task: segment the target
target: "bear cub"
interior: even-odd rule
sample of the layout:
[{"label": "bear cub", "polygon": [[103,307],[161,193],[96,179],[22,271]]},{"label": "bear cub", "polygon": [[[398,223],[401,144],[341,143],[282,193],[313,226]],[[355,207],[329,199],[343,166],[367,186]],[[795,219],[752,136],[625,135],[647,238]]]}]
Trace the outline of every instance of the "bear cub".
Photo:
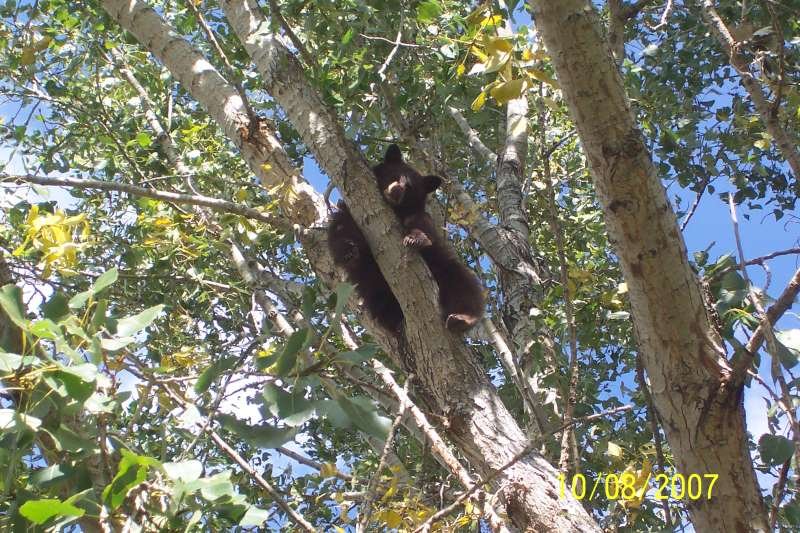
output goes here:
[{"label": "bear cub", "polygon": [[[400,149],[394,144],[389,146],[382,162],[373,168],[378,187],[405,229],[404,246],[418,250],[431,272],[439,288],[439,299],[441,314],[446,326],[450,331],[462,333],[473,327],[484,314],[485,303],[482,288],[476,276],[443,241],[431,217],[425,210],[426,198],[440,186],[441,178],[432,175],[422,176],[404,161]],[[402,309],[378,267],[364,236],[356,224],[344,202],[340,201],[336,212],[331,217],[328,229],[328,242],[334,262],[345,270],[349,279],[356,287],[366,309],[384,329],[399,335],[403,321]]]}]

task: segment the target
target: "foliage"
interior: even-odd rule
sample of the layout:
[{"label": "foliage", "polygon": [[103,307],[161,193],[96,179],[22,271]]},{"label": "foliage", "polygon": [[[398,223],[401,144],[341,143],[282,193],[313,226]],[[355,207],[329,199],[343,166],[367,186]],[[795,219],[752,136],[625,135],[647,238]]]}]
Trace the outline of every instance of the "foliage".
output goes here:
[{"label": "foliage", "polygon": [[[353,287],[327,287],[311,268],[292,231],[224,213],[115,192],[32,189],[4,184],[0,248],[22,289],[7,285],[0,291],[0,304],[16,329],[0,343],[0,528],[58,528],[90,519],[162,532],[286,526],[288,518],[268,492],[210,437],[212,430],[319,530],[351,530],[371,477],[378,478],[372,525],[384,529],[417,527],[462,490],[415,435],[401,430],[392,447],[398,463],[376,472],[393,411],[371,372],[370,359],[385,358],[345,304]],[[552,199],[563,240],[568,283],[548,282],[530,316],[536,331],[555,332],[557,361],[547,361],[537,337],[518,347],[520,369],[549,395],[544,403],[549,427],[558,427],[568,386],[568,298],[574,307],[580,372],[576,417],[634,404],[633,410],[577,427],[582,470],[591,481],[611,472],[630,472],[639,482],[657,461],[645,398],[636,385],[636,354],[625,285],[609,244],[595,192],[547,54],[526,24],[510,24],[524,15],[516,3],[376,0],[363,1],[289,0],[279,2],[281,13],[315,63],[305,65],[308,77],[340,117],[348,134],[373,161],[399,133],[386,123],[389,110],[398,109],[415,137],[434,140],[433,147],[476,204],[468,213],[445,197],[451,239],[491,293],[492,317],[501,317],[506,299],[500,272],[471,240],[465,228],[480,215],[495,224],[500,218],[494,165],[473,154],[448,114],[449,105],[461,110],[492,151],[504,143],[504,105],[523,94],[532,100],[528,165],[522,188],[536,262],[558,272],[560,245],[547,213]],[[21,173],[73,176],[213,196],[281,215],[281,190],[261,188],[229,139],[169,72],[112,22],[97,2],[11,0],[0,6],[0,61],[4,148]],[[693,9],[676,9],[666,33],[644,25],[659,13],[645,11],[628,29],[635,53],[621,64],[625,82],[663,178],[692,193],[732,191],[750,210],[769,209],[776,220],[793,211],[799,188],[733,78],[730,69]],[[296,129],[262,90],[263,83],[213,0],[206,2],[155,2],[154,7],[233,82],[239,82],[254,112],[268,119],[290,157],[320,191],[326,187]],[[732,257],[696,253],[693,265],[705,281],[725,341],[741,349],[741,333],[758,327],[746,285]],[[601,522],[628,532],[661,527],[661,503],[648,496],[622,505],[603,496],[583,502]],[[535,425],[514,382],[506,377],[489,342],[474,338],[469,343],[522,427]],[[786,415],[768,398],[771,433],[753,436],[761,470],[773,473],[791,458],[794,444],[779,433]],[[120,71],[128,67],[154,103],[185,169],[175,168],[148,121],[142,97]],[[433,526],[443,530],[473,530],[483,524],[472,501]],[[795,329],[778,332],[781,371],[793,369],[800,354],[800,336]],[[797,77],[797,16],[785,20],[787,75]],[[234,245],[260,273],[256,286],[246,283],[231,257]],[[781,506],[780,525],[800,525],[800,505],[792,501]],[[203,30],[195,10],[204,15],[234,71],[230,72]],[[549,433],[542,444],[547,459],[557,462],[562,442]],[[757,6],[750,11],[754,26],[770,27],[770,15]],[[669,501],[679,527],[687,522],[683,501]],[[784,94],[787,109],[800,110],[796,84]],[[779,117],[796,132],[800,112]],[[293,331],[281,331],[274,318],[288,316]],[[399,28],[404,46],[389,60]],[[733,2],[723,2],[726,16],[736,17]],[[275,308],[269,312],[254,296],[257,292]]]}]

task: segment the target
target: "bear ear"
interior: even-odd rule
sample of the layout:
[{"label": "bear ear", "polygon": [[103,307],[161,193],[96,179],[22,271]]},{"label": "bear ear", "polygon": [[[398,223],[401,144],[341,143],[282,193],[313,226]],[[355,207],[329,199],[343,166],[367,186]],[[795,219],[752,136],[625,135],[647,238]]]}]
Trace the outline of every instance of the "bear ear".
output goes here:
[{"label": "bear ear", "polygon": [[427,175],[422,178],[425,188],[426,192],[430,193],[434,191],[440,187],[442,182],[443,181],[441,177],[434,175]]},{"label": "bear ear", "polygon": [[403,159],[402,154],[400,148],[395,144],[391,144],[388,148],[384,157],[384,163],[402,163]]}]

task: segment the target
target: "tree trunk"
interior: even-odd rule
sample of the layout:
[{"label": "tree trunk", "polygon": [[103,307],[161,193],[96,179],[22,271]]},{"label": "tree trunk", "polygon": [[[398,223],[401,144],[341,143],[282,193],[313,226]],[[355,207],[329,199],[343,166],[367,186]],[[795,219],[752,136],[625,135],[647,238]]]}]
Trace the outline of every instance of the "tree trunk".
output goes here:
[{"label": "tree trunk", "polygon": [[687,501],[695,531],[748,531],[767,530],[766,514],[749,454],[741,390],[728,386],[730,371],[720,337],[711,325],[696,277],[688,264],[685,246],[663,187],[633,117],[619,75],[592,4],[588,0],[531,1],[537,28],[542,34],[588,160],[611,239],[629,289],[633,319],[643,359],[652,387],[652,394],[680,473],[686,476],[693,474],[718,474],[711,500]]}]

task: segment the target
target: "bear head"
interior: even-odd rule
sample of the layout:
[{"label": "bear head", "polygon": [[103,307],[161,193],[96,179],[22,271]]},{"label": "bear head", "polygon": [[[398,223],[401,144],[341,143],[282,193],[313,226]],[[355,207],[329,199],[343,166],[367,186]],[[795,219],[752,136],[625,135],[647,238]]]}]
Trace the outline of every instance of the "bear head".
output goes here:
[{"label": "bear head", "polygon": [[434,175],[422,176],[413,168],[404,162],[401,151],[397,145],[393,144],[389,146],[382,162],[373,168],[381,193],[387,201],[393,208],[411,212],[424,211],[427,195],[433,192],[441,185],[442,179]]}]

